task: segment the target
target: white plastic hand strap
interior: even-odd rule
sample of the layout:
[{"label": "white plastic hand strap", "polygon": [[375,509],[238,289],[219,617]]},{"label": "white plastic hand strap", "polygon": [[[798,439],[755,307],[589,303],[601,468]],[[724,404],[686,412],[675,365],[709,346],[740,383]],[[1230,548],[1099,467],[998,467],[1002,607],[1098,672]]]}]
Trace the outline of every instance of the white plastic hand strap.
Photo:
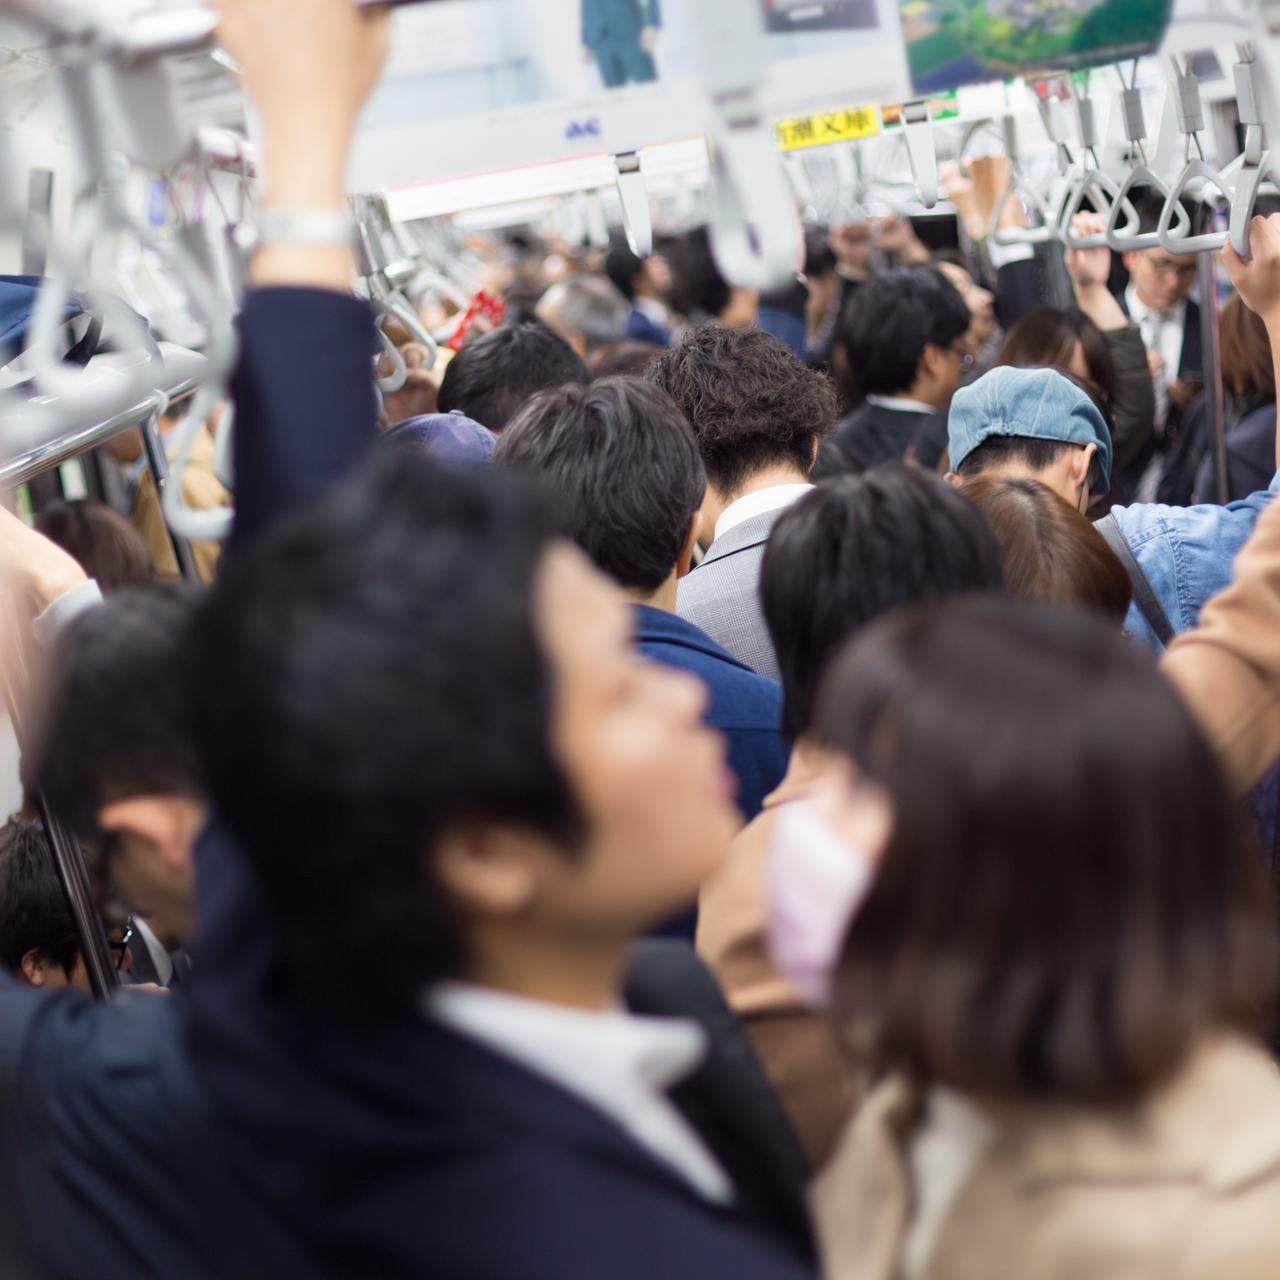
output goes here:
[{"label": "white plastic hand strap", "polygon": [[1237,254],[1245,261],[1251,260],[1249,229],[1262,185],[1267,182],[1280,186],[1276,165],[1270,152],[1264,149],[1264,134],[1258,87],[1254,79],[1256,67],[1253,47],[1243,44],[1239,49],[1240,60],[1233,68],[1240,122],[1245,125],[1245,148],[1235,164],[1238,169],[1232,193],[1228,237]]},{"label": "white plastic hand strap", "polygon": [[[145,243],[148,231],[129,214],[118,197],[109,191],[107,150],[100,128],[100,114],[85,68],[64,68],[59,71],[59,85],[62,90],[90,196],[77,208],[66,250],[51,244],[48,252],[51,274],[38,293],[32,319],[32,333],[28,354],[39,390],[58,398],[61,412],[71,419],[92,419],[101,402],[100,391],[84,382],[79,371],[62,363],[59,345],[64,318],[75,280],[88,274],[87,267],[94,243],[108,230],[126,230]],[[153,345],[145,322],[111,292],[101,296],[101,308],[114,345],[149,352]],[[140,400],[152,391],[154,380],[153,362],[149,357],[130,365],[124,394]]]},{"label": "white plastic hand strap", "polygon": [[[1192,235],[1185,214],[1178,220],[1175,210],[1179,208],[1183,197],[1191,188],[1203,185],[1215,187],[1230,201],[1232,196],[1230,166],[1221,172],[1215,171],[1204,160],[1198,134],[1204,125],[1198,78],[1189,71],[1177,70],[1173,86],[1175,106],[1180,128],[1186,139],[1186,164],[1168,194],[1158,225],[1158,243],[1169,253],[1182,254],[1219,250],[1226,241],[1225,233],[1217,232]],[[1175,222],[1186,229],[1180,233],[1175,227]]]},{"label": "white plastic hand strap", "polygon": [[[1168,194],[1158,225],[1158,244],[1168,252],[1174,254],[1186,254],[1220,250],[1227,239],[1224,232],[1213,232],[1191,235],[1189,222],[1184,211],[1180,220],[1177,215],[1183,198],[1189,189],[1201,184],[1216,187],[1229,202],[1232,198],[1230,166],[1220,173],[1214,170],[1198,156],[1189,160]],[[1180,233],[1174,223],[1187,228]]]},{"label": "white plastic hand strap", "polygon": [[764,291],[782,288],[795,277],[802,239],[794,202],[773,138],[761,122],[753,127],[723,127],[717,135],[711,171],[714,203],[714,213],[710,231],[712,251],[719,269],[732,285]]},{"label": "white plastic hand strap", "polygon": [[[1135,62],[1135,85],[1126,84],[1122,75],[1121,109],[1127,140],[1137,151],[1139,158],[1130,168],[1111,207],[1106,228],[1106,243],[1117,252],[1135,251],[1158,247],[1160,242],[1158,228],[1145,232],[1141,231],[1140,220],[1130,198],[1135,189],[1145,188],[1157,191],[1167,203],[1170,190],[1148,165],[1145,147],[1147,133],[1141,92],[1136,86],[1137,67]],[[1179,202],[1173,208],[1175,223],[1171,228],[1174,235],[1184,237],[1190,232],[1190,220]]]},{"label": "white plastic hand strap", "polygon": [[1076,234],[1072,225],[1085,200],[1090,199],[1108,226],[1121,214],[1129,219],[1129,225],[1136,224],[1139,216],[1126,194],[1104,170],[1094,168],[1085,170],[1073,185],[1063,206],[1058,226],[1061,237],[1068,248],[1075,250],[1108,247],[1109,241],[1106,229],[1083,235]]},{"label": "white plastic hand strap", "polygon": [[647,189],[638,154],[634,151],[615,156],[617,186],[625,234],[632,252],[641,259],[651,257],[653,250],[653,229]]},{"label": "white plastic hand strap", "polygon": [[926,101],[917,101],[904,104],[902,112],[902,124],[910,168],[921,203],[927,210],[936,207],[938,197],[938,171],[935,141]]},{"label": "white plastic hand strap", "polygon": [[1190,220],[1182,204],[1176,201],[1170,203],[1170,189],[1146,164],[1135,164],[1131,168],[1117,194],[1107,222],[1105,241],[1116,252],[1138,251],[1160,246],[1161,240],[1158,228],[1145,232],[1140,230],[1140,219],[1131,200],[1132,193],[1139,188],[1148,188],[1160,194],[1165,202],[1163,209],[1171,209],[1170,235],[1176,238],[1185,238],[1191,230]]},{"label": "white plastic hand strap", "polygon": [[[380,320],[376,327],[376,331],[382,351],[380,356],[375,358],[375,381],[380,393],[389,394],[400,391],[407,382],[407,366],[398,348],[385,333]],[[392,370],[390,374],[378,376],[377,369],[383,356],[391,362]]]},{"label": "white plastic hand strap", "polygon": [[761,7],[756,0],[717,0],[688,7],[693,50],[709,100],[708,136],[712,147],[711,179],[713,207],[710,235],[712,252],[723,275],[733,285],[764,290],[784,287],[792,280],[799,265],[803,242],[795,201],[760,98],[760,86],[768,77],[768,50]]}]

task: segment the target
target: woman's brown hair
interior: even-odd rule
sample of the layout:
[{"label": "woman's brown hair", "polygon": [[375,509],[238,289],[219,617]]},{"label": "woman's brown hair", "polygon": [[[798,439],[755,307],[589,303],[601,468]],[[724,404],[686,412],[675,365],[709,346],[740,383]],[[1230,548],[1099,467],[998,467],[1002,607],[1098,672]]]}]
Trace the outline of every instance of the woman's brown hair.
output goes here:
[{"label": "woman's brown hair", "polygon": [[[1114,438],[1116,428],[1111,410],[1115,378],[1113,360],[1104,335],[1094,322],[1077,310],[1066,311],[1053,308],[1042,308],[1025,314],[1008,330],[993,360],[993,367],[1004,366],[1023,368],[1054,368],[1086,392],[1095,402]],[[1072,370],[1074,350],[1079,344],[1088,378],[1082,379]]]},{"label": "woman's brown hair", "polygon": [[36,530],[69,553],[105,592],[145,585],[153,580],[153,567],[145,544],[131,524],[104,503],[86,500],[65,501],[57,500],[45,505],[34,522]]},{"label": "woman's brown hair", "polygon": [[1123,565],[1091,522],[1045,485],[1032,478],[980,474],[965,481],[963,491],[991,526],[1001,547],[1007,589],[1013,597],[1061,606],[1090,608],[1119,625],[1127,615],[1132,597],[1131,581]]},{"label": "woman's brown hair", "polygon": [[1226,390],[1235,399],[1274,402],[1276,398],[1275,376],[1270,342],[1263,321],[1244,304],[1238,295],[1233,295],[1222,309],[1219,319],[1223,381]]},{"label": "woman's brown hair", "polygon": [[1257,1031],[1270,1021],[1278,951],[1269,886],[1217,760],[1182,703],[1147,656],[1095,619],[1013,601],[973,599],[899,613],[872,626],[837,658],[825,684],[817,728],[820,740],[889,792],[896,821],[873,888],[849,933],[836,981],[837,1011],[850,1036],[878,1069],[899,1069],[973,1093],[1010,1098],[1041,1096],[1104,1102],[1135,1098],[1175,1073],[1202,1035],[1221,1028]]}]

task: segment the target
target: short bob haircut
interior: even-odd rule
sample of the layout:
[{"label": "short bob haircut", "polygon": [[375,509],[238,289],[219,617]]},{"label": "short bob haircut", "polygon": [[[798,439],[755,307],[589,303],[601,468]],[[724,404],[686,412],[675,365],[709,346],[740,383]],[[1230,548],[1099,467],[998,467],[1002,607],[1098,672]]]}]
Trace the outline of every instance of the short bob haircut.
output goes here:
[{"label": "short bob haircut", "polygon": [[1146,656],[1095,619],[1004,600],[971,600],[904,612],[875,624],[840,655],[824,687],[817,736],[889,792],[896,822],[874,886],[847,939],[836,982],[837,1011],[847,1032],[878,1071],[897,1070],[973,1093],[1010,1099],[1044,1097],[1099,1103],[1131,1101],[1175,1074],[1201,1035],[1227,1027],[1253,1033],[1269,1026],[1276,981],[1275,912],[1263,867],[1215,756],[1182,703]]},{"label": "short bob haircut", "polygon": [[966,481],[962,490],[993,529],[1001,548],[1006,582],[1010,596],[1053,605],[1090,608],[1118,625],[1124,622],[1132,600],[1132,584],[1122,563],[1090,521],[1040,481],[1031,478],[981,474]]}]

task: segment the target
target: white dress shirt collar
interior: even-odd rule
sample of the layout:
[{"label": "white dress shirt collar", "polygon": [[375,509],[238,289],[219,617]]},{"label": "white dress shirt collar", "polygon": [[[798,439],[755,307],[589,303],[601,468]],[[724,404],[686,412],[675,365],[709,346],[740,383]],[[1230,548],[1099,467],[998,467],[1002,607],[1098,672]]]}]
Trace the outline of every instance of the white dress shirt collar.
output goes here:
[{"label": "white dress shirt collar", "polygon": [[635,1016],[619,1010],[597,1013],[571,1009],[463,983],[445,982],[434,986],[424,1000],[428,1015],[547,1079],[601,1111],[661,1162],[674,1169],[706,1199],[723,1204],[733,1201],[733,1184],[702,1140],[664,1092],[691,1074],[706,1056],[706,1036],[700,1025],[686,1020]]},{"label": "white dress shirt collar", "polygon": [[806,482],[773,486],[746,494],[728,506],[722,513],[715,526],[714,539],[719,539],[733,528],[758,515],[790,506],[812,489],[813,485]]},{"label": "white dress shirt collar", "polygon": [[1188,299],[1182,298],[1172,307],[1165,311],[1158,311],[1142,302],[1135,287],[1131,284],[1126,287],[1126,297],[1131,319],[1140,324],[1149,318],[1162,317],[1169,320],[1184,321]]},{"label": "white dress shirt collar", "polygon": [[923,402],[907,397],[895,397],[875,395],[869,395],[864,398],[867,404],[899,411],[929,414],[934,414],[938,412],[934,407]]}]

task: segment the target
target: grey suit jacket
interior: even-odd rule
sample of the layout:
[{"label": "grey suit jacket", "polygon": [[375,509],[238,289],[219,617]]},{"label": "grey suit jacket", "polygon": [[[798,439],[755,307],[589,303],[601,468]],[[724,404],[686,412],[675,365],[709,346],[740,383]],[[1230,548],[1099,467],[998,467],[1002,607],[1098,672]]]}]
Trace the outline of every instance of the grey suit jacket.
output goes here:
[{"label": "grey suit jacket", "polygon": [[779,680],[779,670],[759,603],[758,586],[765,545],[774,525],[786,507],[756,515],[734,527],[713,542],[701,564],[678,584],[677,614],[707,633],[733,656],[764,676]]}]

